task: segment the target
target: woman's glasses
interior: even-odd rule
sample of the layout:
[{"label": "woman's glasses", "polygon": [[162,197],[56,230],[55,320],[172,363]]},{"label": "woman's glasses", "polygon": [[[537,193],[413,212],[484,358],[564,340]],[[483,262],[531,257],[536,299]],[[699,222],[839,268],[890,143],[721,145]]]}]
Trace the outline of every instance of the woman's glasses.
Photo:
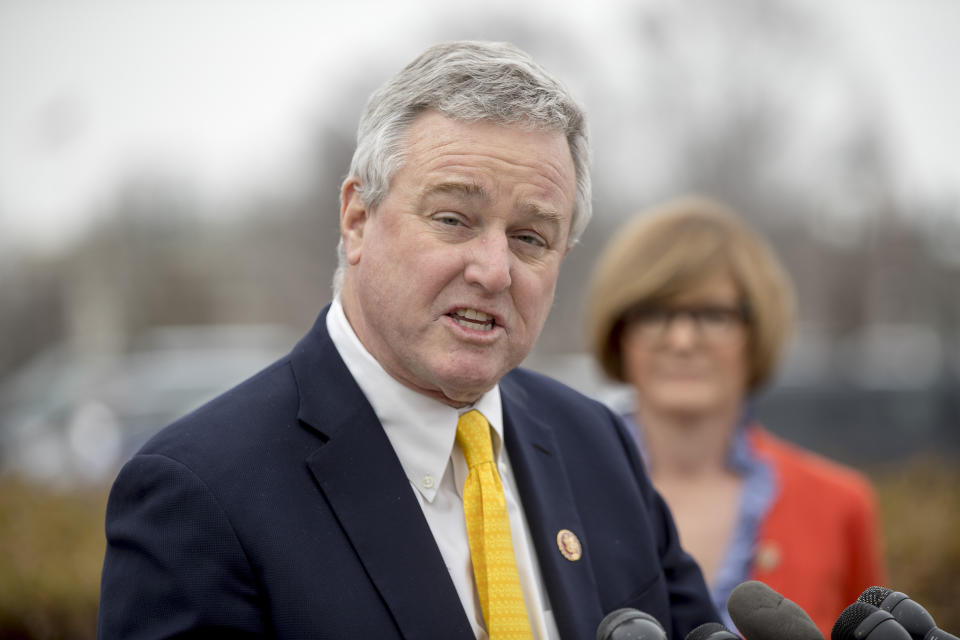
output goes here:
[{"label": "woman's glasses", "polygon": [[642,337],[653,340],[658,340],[664,337],[677,318],[688,320],[702,339],[708,341],[720,341],[739,335],[738,331],[750,318],[744,305],[734,307],[717,305],[692,305],[690,306],[642,306],[629,311],[624,315],[627,325],[640,332]]}]

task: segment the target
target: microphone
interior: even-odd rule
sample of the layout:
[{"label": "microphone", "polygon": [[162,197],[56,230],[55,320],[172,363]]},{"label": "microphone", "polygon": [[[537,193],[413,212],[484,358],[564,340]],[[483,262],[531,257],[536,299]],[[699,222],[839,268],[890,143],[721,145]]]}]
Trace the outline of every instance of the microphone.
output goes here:
[{"label": "microphone", "polygon": [[858,602],[863,602],[875,606],[882,610],[890,612],[900,625],[905,628],[914,640],[960,640],[960,638],[938,628],[932,616],[918,603],[909,598],[906,594],[879,586],[874,586],[865,590],[858,598]]},{"label": "microphone", "polygon": [[739,631],[747,640],[824,640],[823,634],[805,611],[793,602],[759,581],[748,581],[740,584],[732,591],[727,602],[728,613]]},{"label": "microphone", "polygon": [[890,613],[867,603],[857,601],[845,609],[835,623],[831,633],[831,640],[911,640],[910,634],[896,620]]},{"label": "microphone", "polygon": [[622,608],[613,611],[605,616],[597,629],[596,640],[667,640],[667,636],[663,627],[653,616],[632,608]]},{"label": "microphone", "polygon": [[686,636],[685,640],[740,640],[739,636],[732,632],[723,625],[716,622],[707,622],[695,628]]}]

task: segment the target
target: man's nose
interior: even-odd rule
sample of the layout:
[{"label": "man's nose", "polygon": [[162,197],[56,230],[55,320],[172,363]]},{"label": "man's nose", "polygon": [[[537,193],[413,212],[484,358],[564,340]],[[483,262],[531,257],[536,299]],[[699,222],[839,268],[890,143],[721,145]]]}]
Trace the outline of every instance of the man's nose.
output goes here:
[{"label": "man's nose", "polygon": [[466,258],[464,277],[468,284],[480,286],[487,292],[496,293],[509,288],[511,281],[511,273],[512,255],[509,244],[509,239],[501,232],[488,232],[477,237],[471,242]]}]

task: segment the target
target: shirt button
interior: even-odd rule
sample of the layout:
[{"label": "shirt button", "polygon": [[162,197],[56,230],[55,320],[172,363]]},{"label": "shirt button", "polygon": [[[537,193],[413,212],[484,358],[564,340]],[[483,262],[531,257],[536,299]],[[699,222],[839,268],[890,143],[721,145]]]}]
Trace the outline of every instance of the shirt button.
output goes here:
[{"label": "shirt button", "polygon": [[507,466],[504,462],[500,462],[498,466],[501,476],[505,475],[507,472]]},{"label": "shirt button", "polygon": [[423,477],[422,482],[422,487],[429,489],[434,487],[435,481],[433,476],[428,474]]}]

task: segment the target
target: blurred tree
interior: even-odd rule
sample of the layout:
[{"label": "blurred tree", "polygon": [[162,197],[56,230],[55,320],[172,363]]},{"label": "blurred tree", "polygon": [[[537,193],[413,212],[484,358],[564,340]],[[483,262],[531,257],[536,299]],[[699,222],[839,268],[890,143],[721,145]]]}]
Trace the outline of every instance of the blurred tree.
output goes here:
[{"label": "blurred tree", "polygon": [[62,270],[57,258],[29,255],[13,259],[8,255],[8,265],[0,271],[0,334],[6,337],[0,341],[0,379],[24,363],[37,352],[63,334],[65,317],[60,280]]}]

